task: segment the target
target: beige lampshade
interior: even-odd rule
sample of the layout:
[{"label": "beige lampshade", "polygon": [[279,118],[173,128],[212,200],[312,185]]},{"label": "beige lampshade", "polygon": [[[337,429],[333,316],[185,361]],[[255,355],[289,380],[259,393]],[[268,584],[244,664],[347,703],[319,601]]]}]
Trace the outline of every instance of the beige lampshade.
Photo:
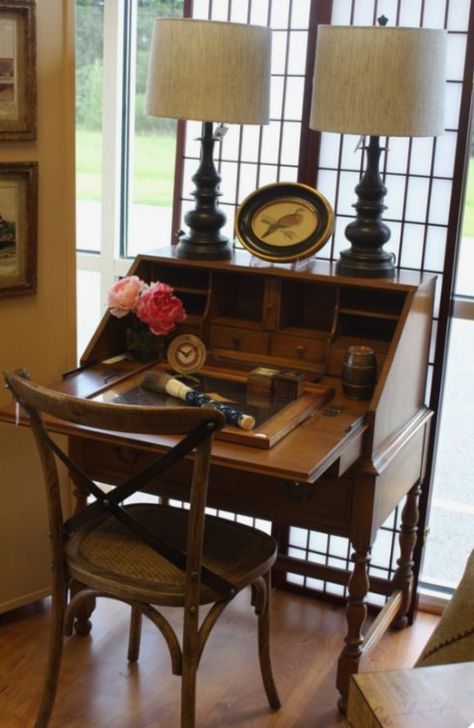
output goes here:
[{"label": "beige lampshade", "polygon": [[191,19],[169,18],[158,18],[154,23],[145,104],[146,113],[156,116],[183,119],[232,123],[265,124],[269,121],[270,64],[271,60],[271,29],[263,26]]},{"label": "beige lampshade", "polygon": [[354,134],[380,136],[436,136],[444,132],[445,77],[447,34],[443,30],[399,27],[319,26],[318,33],[310,124],[311,129]]}]

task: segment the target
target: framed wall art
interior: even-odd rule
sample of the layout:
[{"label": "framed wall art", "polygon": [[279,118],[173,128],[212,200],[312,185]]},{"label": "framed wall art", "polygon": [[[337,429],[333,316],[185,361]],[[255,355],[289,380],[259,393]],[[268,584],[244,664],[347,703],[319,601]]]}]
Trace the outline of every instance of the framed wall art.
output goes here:
[{"label": "framed wall art", "polygon": [[282,182],[261,187],[247,197],[238,208],[236,216],[236,235],[239,241],[254,255],[260,258],[276,262],[289,262],[310,257],[325,244],[333,230],[334,220],[334,213],[329,203],[324,196],[315,189],[303,184]]},{"label": "framed wall art", "polygon": [[38,166],[36,162],[25,162],[23,163],[0,163],[0,297],[30,294],[35,293],[37,277],[37,206]]},{"label": "framed wall art", "polygon": [[0,140],[36,139],[36,0],[0,0]]}]

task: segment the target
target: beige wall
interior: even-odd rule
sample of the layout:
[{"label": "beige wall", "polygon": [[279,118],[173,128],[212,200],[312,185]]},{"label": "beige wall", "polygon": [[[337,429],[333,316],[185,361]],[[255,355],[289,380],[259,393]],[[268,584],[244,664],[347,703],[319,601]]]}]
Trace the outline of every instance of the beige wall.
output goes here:
[{"label": "beige wall", "polygon": [[[74,93],[73,0],[38,0],[37,5],[37,49],[38,129],[36,142],[0,142],[0,161],[37,161],[39,166],[38,235],[38,289],[35,295],[0,298],[0,370],[26,367],[34,380],[46,384],[58,379],[61,372],[75,365],[74,157]],[[36,470],[37,463],[30,432],[0,423],[0,612],[30,601],[47,592],[49,577],[49,558],[41,483]],[[10,401],[8,394],[0,385],[0,406]]]}]

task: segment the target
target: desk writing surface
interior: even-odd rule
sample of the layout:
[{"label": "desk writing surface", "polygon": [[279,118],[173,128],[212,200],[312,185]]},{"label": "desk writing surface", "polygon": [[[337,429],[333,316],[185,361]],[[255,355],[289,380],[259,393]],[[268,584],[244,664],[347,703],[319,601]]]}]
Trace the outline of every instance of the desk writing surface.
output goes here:
[{"label": "desk writing surface", "polygon": [[[304,482],[313,482],[348,449],[352,452],[351,459],[355,460],[360,454],[366,425],[364,419],[366,403],[349,401],[343,398],[337,382],[330,382],[335,388],[336,394],[330,404],[341,407],[342,411],[334,416],[327,415],[325,406],[308,418],[269,450],[262,450],[233,442],[215,441],[213,451],[213,463],[238,470],[254,472],[279,478]],[[55,383],[51,388],[74,396],[90,398],[103,391],[123,377],[129,376],[131,369],[128,362],[110,366],[101,364],[83,369]],[[171,437],[120,435],[117,441],[124,447],[141,447],[145,449],[164,449],[174,444]],[[98,431],[87,431],[83,428],[64,424],[58,421],[53,427],[58,432],[96,440],[107,439]],[[14,418],[13,406],[9,406],[0,412],[0,420],[12,422]],[[134,365],[133,371],[146,370],[146,366],[138,368]]]},{"label": "desk writing surface", "polygon": [[[337,405],[342,411],[333,416],[327,416],[325,405],[306,419],[269,450],[261,450],[236,442],[215,440],[213,452],[213,463],[241,470],[247,470],[286,479],[314,482],[355,440],[361,444],[363,434],[366,428],[364,419],[367,403],[350,401],[342,397],[338,383],[331,381],[330,385],[337,393],[330,405]],[[156,444],[161,445],[164,438],[148,438],[139,438],[143,445]],[[107,390],[115,387],[116,383],[106,374],[107,384],[99,390],[102,394],[106,394]],[[116,377],[124,383],[129,378],[120,374]],[[84,374],[89,378],[93,372],[85,369]],[[147,367],[138,369],[137,375]],[[88,396],[95,396],[91,391]]]},{"label": "desk writing surface", "polygon": [[[220,372],[209,372],[204,369],[191,378],[179,377],[183,384],[198,392],[206,395],[213,400],[229,406],[241,413],[254,418],[255,423],[253,429],[247,430],[228,424],[214,435],[216,440],[225,440],[244,445],[264,449],[272,448],[290,432],[321,408],[334,395],[334,387],[313,383],[311,392],[307,391],[295,398],[257,395],[248,389],[246,376],[237,376],[229,377]],[[106,403],[166,407],[183,406],[183,401],[164,392],[154,386],[142,386],[144,374],[140,371],[111,384],[92,399]],[[152,365],[147,373],[159,374],[160,365]]]}]

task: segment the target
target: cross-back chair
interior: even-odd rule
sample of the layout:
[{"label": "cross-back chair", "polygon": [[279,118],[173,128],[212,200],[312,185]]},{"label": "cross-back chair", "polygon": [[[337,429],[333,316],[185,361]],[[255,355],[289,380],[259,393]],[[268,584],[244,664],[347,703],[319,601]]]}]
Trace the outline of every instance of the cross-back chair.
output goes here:
[{"label": "cross-back chair", "polygon": [[[276,557],[276,543],[267,534],[241,524],[205,515],[209,468],[213,434],[224,425],[223,414],[210,408],[174,407],[143,407],[95,402],[62,394],[30,382],[20,373],[5,373],[5,380],[14,397],[28,415],[34,434],[41,461],[46,491],[52,558],[52,619],[49,658],[43,693],[35,728],[47,727],[53,709],[60,666],[64,633],[69,634],[79,606],[92,597],[109,597],[131,604],[131,615],[128,658],[132,662],[138,659],[142,614],[148,616],[161,631],[169,649],[173,674],[181,675],[181,727],[191,728],[195,725],[196,673],[205,643],[217,619],[236,594],[250,584],[252,588],[252,602],[258,617],[259,658],[264,687],[271,708],[277,709],[280,704],[272,674],[269,644],[270,569]],[[106,433],[169,434],[179,436],[178,444],[106,495],[53,440],[49,432],[58,429],[57,419],[87,428],[97,428]],[[189,493],[190,510],[157,504],[122,504],[125,499],[194,450],[194,457]],[[73,477],[96,499],[70,518],[63,517],[57,466],[57,458],[64,463]],[[177,606],[184,608],[182,641],[156,605]],[[68,590],[73,580],[84,587],[68,600]],[[199,606],[212,604],[200,624]]]}]

